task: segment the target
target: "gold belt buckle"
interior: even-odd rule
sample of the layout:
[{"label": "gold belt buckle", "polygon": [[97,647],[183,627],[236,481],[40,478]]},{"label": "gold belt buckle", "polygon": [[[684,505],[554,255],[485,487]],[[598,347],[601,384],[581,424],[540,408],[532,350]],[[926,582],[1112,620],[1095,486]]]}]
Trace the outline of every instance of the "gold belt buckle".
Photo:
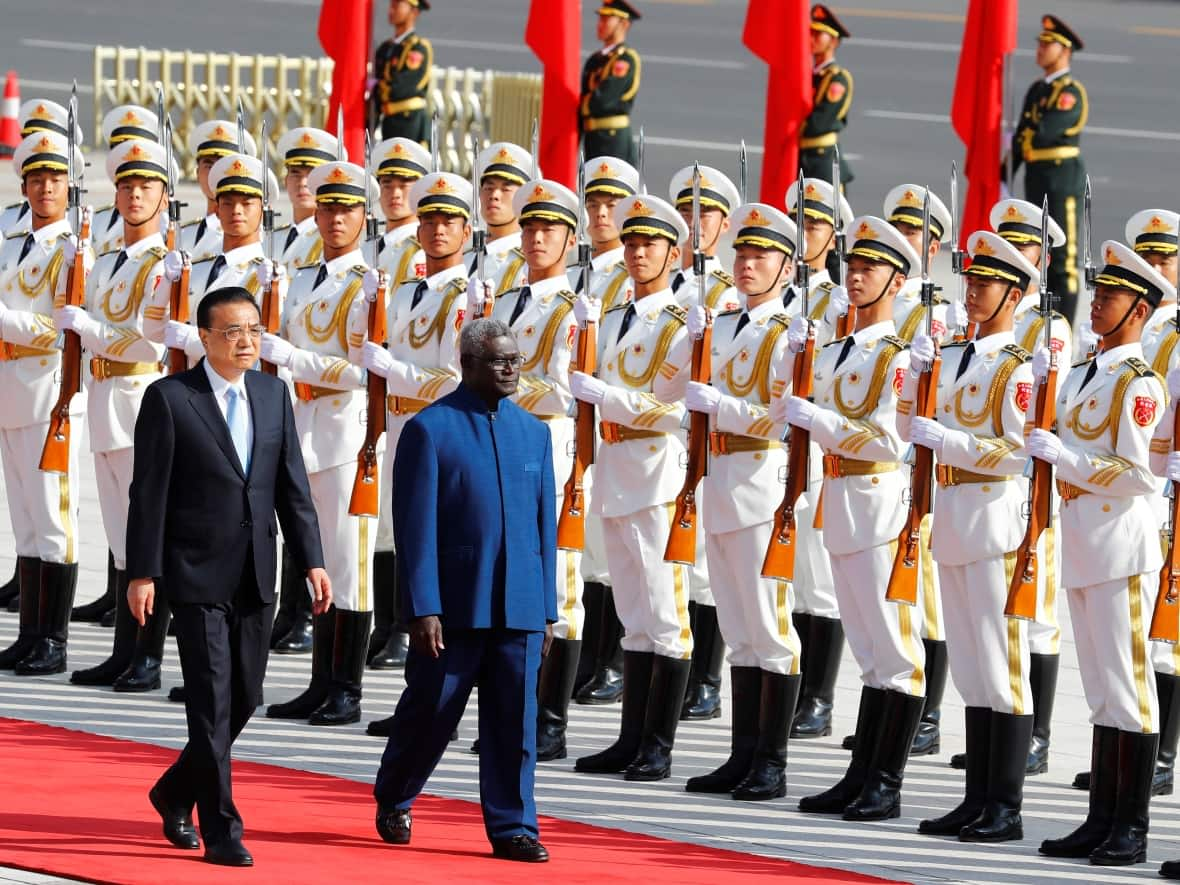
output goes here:
[{"label": "gold belt buckle", "polygon": [[619,427],[616,423],[604,421],[600,423],[600,432],[603,442],[610,444],[614,444],[620,441]]},{"label": "gold belt buckle", "polygon": [[828,454],[823,456],[823,470],[825,475],[829,478],[838,478],[842,476],[841,467],[841,456]]},{"label": "gold belt buckle", "polygon": [[727,434],[723,432],[715,431],[709,433],[710,453],[714,456],[728,455],[727,438]]},{"label": "gold belt buckle", "polygon": [[954,467],[942,464],[936,464],[936,479],[939,484],[945,486],[953,486],[958,484],[955,475]]},{"label": "gold belt buckle", "polygon": [[100,357],[94,357],[91,361],[91,373],[95,381],[101,382],[109,379],[108,368],[108,360]]}]

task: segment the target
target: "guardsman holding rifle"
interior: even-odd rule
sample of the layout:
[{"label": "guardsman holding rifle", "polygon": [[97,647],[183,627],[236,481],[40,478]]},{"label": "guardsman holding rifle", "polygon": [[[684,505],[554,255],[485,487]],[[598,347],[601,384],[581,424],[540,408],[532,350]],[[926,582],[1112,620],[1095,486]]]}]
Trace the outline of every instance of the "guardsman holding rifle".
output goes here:
[{"label": "guardsman holding rifle", "polygon": [[641,18],[640,11],[628,0],[603,0],[598,12],[596,37],[604,45],[588,57],[582,71],[578,123],[584,149],[588,156],[604,155],[618,158],[632,164],[638,160],[632,133],[631,111],[641,83],[641,65],[639,53],[624,43],[633,23]]},{"label": "guardsman holding rifle", "polygon": [[[826,4],[815,4],[811,11],[810,33],[813,68],[812,76],[813,108],[802,130],[799,146],[800,165],[806,178],[817,178],[833,183],[832,151],[837,147],[839,133],[845,129],[853,98],[854,85],[851,73],[836,62],[836,52],[842,41],[850,36],[849,31]],[[843,186],[852,181],[854,176],[842,156],[840,162],[840,178]]]},{"label": "guardsman holding rifle", "polygon": [[394,29],[394,36],[381,43],[375,54],[373,70],[377,78],[371,93],[373,111],[372,126],[380,125],[382,139],[398,137],[410,139],[426,147],[430,146],[431,131],[427,97],[431,82],[434,49],[429,41],[414,30],[420,13],[431,8],[430,0],[389,0],[388,21]]},{"label": "guardsman holding rifle", "polygon": [[219,119],[207,121],[197,126],[190,134],[188,140],[189,153],[196,159],[198,184],[206,202],[205,213],[200,219],[185,224],[182,228],[179,249],[188,254],[194,263],[206,257],[218,255],[222,249],[222,233],[217,212],[217,195],[209,183],[209,174],[217,160],[230,154],[242,153],[252,157],[257,155],[254,139],[237,123]]}]

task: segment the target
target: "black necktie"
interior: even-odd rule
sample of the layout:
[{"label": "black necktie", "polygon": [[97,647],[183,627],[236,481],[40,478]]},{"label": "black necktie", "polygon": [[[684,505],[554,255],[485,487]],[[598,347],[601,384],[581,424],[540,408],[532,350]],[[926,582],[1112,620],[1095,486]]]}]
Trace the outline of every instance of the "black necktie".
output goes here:
[{"label": "black necktie", "polygon": [[203,218],[198,225],[194,242],[194,248],[203,238],[207,229],[207,221]]},{"label": "black necktie", "polygon": [[294,224],[288,230],[284,247],[284,252],[288,250],[296,240],[299,234],[298,230]]},{"label": "black necktie", "polygon": [[854,345],[854,335],[850,335],[845,338],[843,346],[837,360],[836,367],[838,370],[840,366],[845,360],[852,350]]},{"label": "black necktie", "polygon": [[785,290],[782,299],[784,308],[788,307],[795,297],[795,290],[793,286],[788,286]]},{"label": "black necktie", "polygon": [[415,309],[422,299],[428,288],[426,281],[422,280],[417,285],[414,291],[411,304],[411,310]]},{"label": "black necktie", "polygon": [[967,369],[975,353],[975,347],[974,342],[969,342],[964,349],[962,357],[957,370],[955,380],[958,381],[963,375]]},{"label": "black necktie", "polygon": [[376,250],[378,255],[382,254],[386,247],[386,241],[383,235],[382,237],[378,238]]},{"label": "black necktie", "polygon": [[107,229],[109,231],[114,227],[115,223],[119,220],[120,216],[118,209],[114,208],[111,212],[108,218]]},{"label": "black necktie", "polygon": [[35,241],[32,234],[27,234],[22,245],[18,263],[23,262],[29,253]]},{"label": "black necktie", "polygon": [[112,272],[112,276],[118,273],[120,269],[126,261],[128,257],[126,250],[124,249],[119,251],[114,264],[114,268]]},{"label": "black necktie", "polygon": [[[224,255],[218,255],[214,260],[211,266],[206,282],[205,290],[208,290],[218,278],[223,269],[225,268],[227,263]],[[326,273],[326,265],[324,269]]]},{"label": "black necktie", "polygon": [[747,312],[743,311],[739,317],[734,334],[734,340],[740,334],[743,329],[750,321],[749,315]]},{"label": "black necktie", "polygon": [[673,279],[671,287],[673,293],[676,294],[686,281],[685,275],[683,271],[678,271]]},{"label": "black necktie", "polygon": [[581,294],[583,291],[586,273],[580,273],[574,290],[576,294]]},{"label": "black necktie", "polygon": [[526,285],[522,289],[510,317],[509,326],[515,325],[514,324],[531,302],[531,288]]},{"label": "black necktie", "polygon": [[328,276],[328,270],[325,263],[320,265],[313,287],[313,290],[320,286]]},{"label": "black necktie", "polygon": [[634,304],[630,303],[623,315],[618,335],[616,341],[621,340],[625,335],[629,329],[636,315]]},{"label": "black necktie", "polygon": [[1097,370],[1097,362],[1096,358],[1091,360],[1089,366],[1081,384],[1078,389],[1079,392],[1085,388],[1095,375]]}]

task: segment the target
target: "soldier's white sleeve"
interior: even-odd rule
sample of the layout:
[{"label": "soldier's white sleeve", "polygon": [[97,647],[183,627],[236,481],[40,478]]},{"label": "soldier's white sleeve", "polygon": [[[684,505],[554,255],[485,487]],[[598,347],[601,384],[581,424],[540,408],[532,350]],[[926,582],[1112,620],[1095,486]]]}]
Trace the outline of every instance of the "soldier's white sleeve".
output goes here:
[{"label": "soldier's white sleeve", "polygon": [[827,451],[861,460],[889,462],[902,460],[904,445],[898,432],[896,416],[898,396],[892,380],[898,377],[899,372],[908,372],[909,358],[908,350],[901,350],[893,359],[888,367],[881,393],[872,411],[860,419],[847,418],[836,411],[822,406],[817,413],[811,429],[811,438]]},{"label": "soldier's white sleeve", "polygon": [[[1001,410],[1002,435],[997,437],[978,435],[962,430],[947,435],[942,444],[940,462],[964,469],[999,475],[1014,475],[1022,472],[1027,459],[1024,449],[1023,429],[1027,412],[1020,406],[1030,403],[1033,384],[1031,366],[1024,362],[1012,373],[1004,389]],[[990,413],[979,429],[993,429]]]},{"label": "soldier's white sleeve", "polygon": [[149,297],[149,302],[144,311],[144,316],[142,326],[144,336],[154,342],[162,344],[164,340],[164,334],[167,323],[170,318],[172,282],[168,280],[166,276],[161,275],[158,281]]}]

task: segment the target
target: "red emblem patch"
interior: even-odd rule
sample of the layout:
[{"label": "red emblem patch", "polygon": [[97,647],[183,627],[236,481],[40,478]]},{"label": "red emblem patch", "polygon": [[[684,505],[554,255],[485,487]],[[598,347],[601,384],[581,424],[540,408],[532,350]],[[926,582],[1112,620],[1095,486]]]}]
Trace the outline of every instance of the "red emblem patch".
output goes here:
[{"label": "red emblem patch", "polygon": [[1151,397],[1139,396],[1135,398],[1133,412],[1133,418],[1138,425],[1142,427],[1147,427],[1154,421],[1157,407],[1157,402]]},{"label": "red emblem patch", "polygon": [[833,102],[840,101],[846,92],[846,88],[843,83],[837,81],[830,83],[827,93],[827,100]]},{"label": "red emblem patch", "polygon": [[1018,408],[1023,412],[1027,412],[1031,403],[1032,387],[1032,383],[1028,382],[1018,382],[1016,386],[1015,397],[1015,402]]},{"label": "red emblem patch", "polygon": [[902,392],[906,370],[900,367],[896,369],[892,385],[896,395],[900,396]]},{"label": "red emblem patch", "polygon": [[423,263],[415,263],[414,268],[415,276],[419,278],[425,278],[426,274],[426,265],[423,261]]},{"label": "red emblem patch", "polygon": [[1072,93],[1068,92],[1063,92],[1059,97],[1057,103],[1057,109],[1064,111],[1068,111],[1075,107],[1078,98]]},{"label": "red emblem patch", "polygon": [[455,329],[457,333],[461,328],[464,320],[465,314],[465,309],[459,309],[456,314]]},{"label": "red emblem patch", "polygon": [[425,57],[422,52],[415,50],[407,54],[406,65],[409,69],[414,70],[420,67]]},{"label": "red emblem patch", "polygon": [[1054,338],[1050,338],[1050,350],[1055,353],[1063,350],[1064,342],[1062,339]]},{"label": "red emblem patch", "polygon": [[572,348],[573,343],[576,335],[577,328],[576,324],[571,324],[568,332],[566,346]]},{"label": "red emblem patch", "polygon": [[621,59],[615,61],[612,70],[612,74],[617,77],[625,76],[630,71],[630,65],[628,61]]},{"label": "red emblem patch", "polygon": [[944,336],[947,330],[946,325],[936,319],[932,319],[931,324],[931,337],[937,339],[938,339]]}]

